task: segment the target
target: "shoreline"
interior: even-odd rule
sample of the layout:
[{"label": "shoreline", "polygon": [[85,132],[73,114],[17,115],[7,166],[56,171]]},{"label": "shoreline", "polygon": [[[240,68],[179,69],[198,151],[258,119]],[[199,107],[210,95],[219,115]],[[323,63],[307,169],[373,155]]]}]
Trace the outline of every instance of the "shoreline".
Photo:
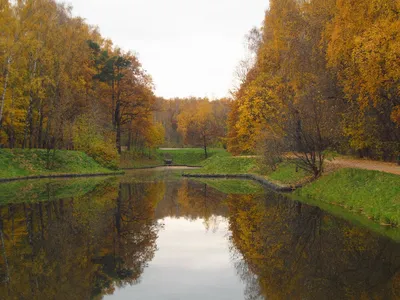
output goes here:
[{"label": "shoreline", "polygon": [[156,166],[152,166],[134,167],[120,168],[120,170],[143,170],[150,169],[163,168],[167,168],[182,167],[196,169],[202,168],[202,166],[181,165],[180,165],[154,165]]},{"label": "shoreline", "polygon": [[113,172],[91,173],[73,173],[59,174],[39,175],[35,175],[19,177],[5,178],[0,178],[0,183],[28,180],[39,179],[63,178],[74,178],[91,177],[110,176],[114,176],[123,175],[126,173],[123,171],[115,171],[117,172]]},{"label": "shoreline", "polygon": [[279,185],[260,176],[252,174],[193,174],[183,173],[182,176],[188,178],[215,178],[236,179],[240,179],[251,180],[256,181],[265,187],[266,187],[277,192],[282,192],[289,193],[294,191],[304,186],[300,184],[292,186],[286,185]]},{"label": "shoreline", "polygon": [[[336,176],[341,177],[343,172],[365,172],[366,175],[370,174],[379,176],[379,173],[388,174],[388,173],[366,170],[352,169],[344,168],[322,177],[313,180],[309,180],[300,184],[292,185],[281,185],[266,178],[251,173],[243,174],[197,174],[183,173],[182,176],[187,178],[234,179],[252,180],[258,182],[263,186],[277,192],[285,193],[291,195],[289,197],[293,200],[320,207],[322,210],[328,207],[336,207],[341,209],[349,214],[363,218],[381,227],[399,229],[400,225],[398,218],[389,216],[394,212],[388,212],[386,207],[379,207],[377,213],[371,210],[371,207],[378,207],[376,204],[371,204],[371,199],[366,199],[362,202],[340,201],[343,197],[336,199],[332,199],[331,191],[327,194],[319,193],[310,195],[309,189],[322,184],[325,188],[336,189],[340,190],[340,186],[341,182],[335,181],[334,178],[330,182],[325,182],[329,177]],[[364,189],[359,187],[358,193]],[[354,178],[348,178],[349,183]],[[391,174],[393,177],[398,175]],[[344,193],[348,192],[347,188]]]}]

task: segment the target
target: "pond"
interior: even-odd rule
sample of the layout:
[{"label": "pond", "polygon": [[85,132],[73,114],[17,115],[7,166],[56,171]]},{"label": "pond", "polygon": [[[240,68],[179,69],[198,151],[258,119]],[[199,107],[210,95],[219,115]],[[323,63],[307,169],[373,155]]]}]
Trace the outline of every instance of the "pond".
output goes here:
[{"label": "pond", "polygon": [[318,208],[288,199],[286,195],[278,194],[264,189],[252,182],[212,180],[197,181],[181,178],[173,172],[163,170],[132,171],[122,177],[57,180],[45,180],[8,183],[0,185],[0,299],[256,299],[400,299],[400,243],[395,235],[386,235],[333,215]]}]

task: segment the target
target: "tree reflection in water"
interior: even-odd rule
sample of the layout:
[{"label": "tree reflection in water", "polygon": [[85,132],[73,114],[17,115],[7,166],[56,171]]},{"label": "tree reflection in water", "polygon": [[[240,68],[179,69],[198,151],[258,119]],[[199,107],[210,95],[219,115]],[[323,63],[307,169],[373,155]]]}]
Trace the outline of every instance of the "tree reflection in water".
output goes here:
[{"label": "tree reflection in water", "polygon": [[119,182],[105,181],[89,193],[62,199],[52,197],[50,192],[47,200],[34,201],[0,206],[0,297],[15,299],[78,299],[101,298],[118,288],[139,283],[144,270],[155,254],[157,235],[162,226],[160,220],[168,217],[192,220],[204,219],[205,230],[215,229],[223,216],[229,223],[230,254],[238,275],[246,285],[245,294],[246,299],[400,299],[400,244],[330,215],[317,208],[288,200],[283,196],[268,191],[263,195],[226,195],[204,184],[188,180],[157,180],[145,182],[123,178]]},{"label": "tree reflection in water", "polygon": [[232,232],[232,254],[237,272],[247,284],[246,293],[247,299],[338,299],[400,299],[400,245],[390,240],[376,235],[362,228],[356,227],[348,222],[336,218],[316,208],[288,200],[283,196],[272,193],[267,193],[261,196],[243,195],[230,195],[228,199],[230,228]]},{"label": "tree reflection in water", "polygon": [[104,185],[82,197],[29,204],[11,204],[0,208],[0,232],[4,241],[1,245],[2,259],[0,259],[0,295],[14,299],[86,299],[99,297],[103,294],[113,292],[115,286],[137,283],[148,261],[153,258],[159,226],[154,218],[155,200],[149,201],[146,197],[154,194],[160,187],[156,185],[136,185],[134,190],[130,185]]}]

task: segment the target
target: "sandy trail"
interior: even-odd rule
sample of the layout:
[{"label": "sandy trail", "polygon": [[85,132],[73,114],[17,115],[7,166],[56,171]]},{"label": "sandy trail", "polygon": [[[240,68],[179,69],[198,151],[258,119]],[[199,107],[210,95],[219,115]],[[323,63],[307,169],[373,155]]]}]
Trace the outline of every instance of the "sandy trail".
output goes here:
[{"label": "sandy trail", "polygon": [[350,168],[356,168],[370,170],[380,171],[393,174],[400,175],[400,166],[394,163],[391,163],[376,161],[358,159],[344,158],[335,158],[335,159],[331,161],[327,161],[327,163],[337,165],[341,167]]}]

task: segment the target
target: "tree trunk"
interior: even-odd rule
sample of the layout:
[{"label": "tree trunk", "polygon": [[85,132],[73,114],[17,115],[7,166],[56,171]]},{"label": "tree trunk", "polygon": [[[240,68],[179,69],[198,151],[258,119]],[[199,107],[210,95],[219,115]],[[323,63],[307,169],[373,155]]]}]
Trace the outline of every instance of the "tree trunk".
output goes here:
[{"label": "tree trunk", "polygon": [[[116,126],[116,115],[115,98],[115,81],[113,77],[112,82],[112,124],[115,130]],[[113,76],[114,78],[114,75]]]},{"label": "tree trunk", "polygon": [[12,89],[11,102],[11,111],[10,124],[9,141],[9,148],[12,149],[14,148],[15,144],[15,139],[14,122],[14,89]]},{"label": "tree trunk", "polygon": [[38,130],[37,145],[38,148],[42,148],[43,146],[42,139],[43,141],[43,118],[44,120],[43,113],[43,104],[41,104],[39,110],[39,126]]},{"label": "tree trunk", "polygon": [[135,137],[134,148],[135,146],[135,151],[139,150],[138,149],[138,131],[136,131]]},{"label": "tree trunk", "polygon": [[50,126],[51,126],[52,119],[51,118],[52,114],[50,111],[49,118],[47,121],[44,137],[43,142],[44,140],[44,148],[48,148],[50,143],[50,130],[51,130]]},{"label": "tree trunk", "polygon": [[[29,95],[29,105],[26,118],[25,125],[24,135],[23,144],[23,149],[24,147],[25,149],[28,136],[28,131],[29,133],[29,146],[31,149],[32,145],[33,124],[33,92],[34,91],[30,90]],[[33,64],[32,72],[30,78],[31,82],[35,77],[37,66],[37,61],[35,60]]]},{"label": "tree trunk", "polygon": [[132,137],[132,118],[130,121],[128,135],[128,143],[127,147],[128,151],[131,151]]},{"label": "tree trunk", "polygon": [[203,139],[203,144],[205,155],[206,160],[208,157],[207,148],[206,137],[204,134]]},{"label": "tree trunk", "polygon": [[32,138],[31,140],[33,128],[33,100],[32,93],[30,93],[29,104],[25,122],[24,136],[23,143],[23,148],[25,149],[27,145],[27,139],[29,139],[29,148],[31,148],[32,144]]},{"label": "tree trunk", "polygon": [[116,132],[116,146],[119,154],[121,154],[122,150],[121,147],[121,124],[120,107],[120,103],[121,102],[117,101],[115,110],[115,114]]},{"label": "tree trunk", "polygon": [[4,77],[3,92],[0,101],[0,128],[2,124],[4,107],[5,99],[7,90],[9,74],[9,66],[11,63],[11,57],[8,57],[7,60],[4,72]]}]

